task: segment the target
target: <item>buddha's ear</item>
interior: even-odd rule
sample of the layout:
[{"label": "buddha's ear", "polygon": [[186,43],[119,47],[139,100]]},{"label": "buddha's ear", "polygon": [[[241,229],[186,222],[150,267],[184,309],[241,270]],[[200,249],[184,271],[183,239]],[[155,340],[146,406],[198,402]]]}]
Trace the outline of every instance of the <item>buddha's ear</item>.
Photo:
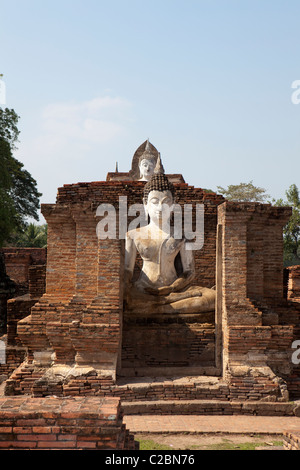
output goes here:
[{"label": "buddha's ear", "polygon": [[173,212],[176,202],[174,198],[173,197],[172,202],[170,206],[170,210]]}]

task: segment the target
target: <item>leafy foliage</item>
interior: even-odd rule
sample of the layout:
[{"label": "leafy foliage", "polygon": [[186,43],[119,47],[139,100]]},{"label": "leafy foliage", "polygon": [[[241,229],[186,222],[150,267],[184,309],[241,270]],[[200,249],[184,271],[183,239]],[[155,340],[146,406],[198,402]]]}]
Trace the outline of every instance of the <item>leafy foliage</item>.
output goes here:
[{"label": "leafy foliage", "polygon": [[[299,191],[296,185],[294,183],[286,192],[286,200],[281,199],[277,200],[272,200],[272,205],[283,206],[287,206],[292,207],[292,215],[284,228],[284,265],[300,264],[300,198]],[[270,197],[266,192],[264,188],[254,186],[252,181],[249,183],[241,183],[238,185],[229,185],[227,189],[220,186],[217,187],[219,192],[228,200],[239,202],[258,202],[263,203],[267,202]]]},{"label": "leafy foliage", "polygon": [[45,248],[47,245],[47,224],[43,225],[37,225],[33,223],[29,223],[26,227],[23,232],[20,233],[18,232],[9,237],[9,245],[17,247],[34,247]]},{"label": "leafy foliage", "polygon": [[6,141],[10,146],[11,150],[16,150],[16,144],[18,141],[18,137],[20,133],[17,126],[18,124],[19,117],[13,109],[4,108],[6,109],[4,110],[0,107],[0,140]]},{"label": "leafy foliage", "polygon": [[264,203],[270,196],[266,193],[266,189],[254,186],[252,180],[248,183],[241,183],[237,185],[229,185],[227,189],[217,185],[218,192],[224,196],[227,200],[245,202],[259,202]]},{"label": "leafy foliage", "polygon": [[12,156],[12,151],[16,149],[16,143],[19,135],[19,131],[17,125],[19,118],[14,110],[4,109],[3,111],[0,107],[0,248],[13,231],[23,232],[27,224],[26,219],[28,217],[38,220],[39,199],[41,195],[37,189],[37,183],[27,170],[23,169],[25,165]]},{"label": "leafy foliage", "polygon": [[296,185],[294,183],[286,192],[286,200],[281,199],[277,200],[278,201],[273,200],[273,204],[279,206],[288,206],[292,207],[292,214],[288,222],[284,228],[284,261],[286,265],[291,264],[300,264],[300,200],[299,191]]}]

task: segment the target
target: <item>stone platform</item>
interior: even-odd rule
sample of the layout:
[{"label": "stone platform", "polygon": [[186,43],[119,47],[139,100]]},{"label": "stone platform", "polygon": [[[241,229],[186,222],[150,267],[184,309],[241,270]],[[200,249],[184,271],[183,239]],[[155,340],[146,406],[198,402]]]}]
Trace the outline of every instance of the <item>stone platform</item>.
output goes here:
[{"label": "stone platform", "polygon": [[166,415],[179,415],[210,416],[217,415],[236,416],[240,415],[249,417],[250,416],[295,417],[300,417],[300,402],[288,402],[284,403],[276,402],[244,401],[239,401],[203,400],[158,400],[156,401],[148,401],[122,402],[122,406],[125,416],[134,416],[151,415],[155,416]]},{"label": "stone platform", "polygon": [[127,378],[119,379],[114,391],[121,397],[124,416],[143,415],[195,415],[228,415],[267,416],[295,416],[300,417],[300,401],[278,401],[271,395],[264,400],[240,396],[240,399],[228,400],[229,388],[222,378],[211,376],[192,376],[194,377],[153,378],[149,377],[139,378]]},{"label": "stone platform", "polygon": [[[48,370],[42,369],[38,370],[33,366],[28,364],[22,364],[6,382],[5,387],[5,395],[29,395],[40,398],[52,395],[63,397],[82,397],[86,396],[103,397],[116,397],[121,400],[125,415],[231,415],[274,416],[300,416],[300,402],[294,401],[272,394],[273,389],[266,387],[262,375],[262,383],[252,383],[250,389],[238,395],[233,393],[229,384],[220,377],[209,376],[141,377],[119,377],[115,384],[109,377],[99,377],[92,368],[88,374],[80,375],[80,369],[70,367],[64,376],[57,373],[64,371],[61,367],[56,370],[57,375],[54,374],[55,367],[50,375]],[[247,381],[252,381],[250,376]]]}]

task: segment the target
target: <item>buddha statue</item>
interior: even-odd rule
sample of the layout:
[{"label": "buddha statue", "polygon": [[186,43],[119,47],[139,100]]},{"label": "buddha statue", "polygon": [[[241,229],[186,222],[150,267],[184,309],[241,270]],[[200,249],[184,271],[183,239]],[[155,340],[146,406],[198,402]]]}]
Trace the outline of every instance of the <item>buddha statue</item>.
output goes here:
[{"label": "buddha statue", "polygon": [[[126,312],[149,314],[197,313],[214,311],[215,305],[215,290],[191,285],[195,275],[194,259],[192,250],[187,249],[187,240],[183,238],[179,239],[174,236],[174,229],[171,225],[170,218],[174,204],[175,190],[173,185],[163,173],[153,174],[144,187],[144,208],[150,222],[144,226],[128,231],[126,235],[125,248],[125,274],[124,278],[125,308]],[[139,278],[136,282],[132,282],[137,253],[141,256],[143,264]],[[183,273],[178,274],[175,261],[179,254]]]},{"label": "buddha statue", "polygon": [[140,174],[139,181],[149,181],[152,175],[154,174],[156,166],[157,161],[157,157],[151,152],[149,138],[146,143],[145,149],[141,156],[140,156],[138,164],[139,172]]},{"label": "buddha statue", "polygon": [[147,155],[143,154],[140,159],[139,164],[140,177],[139,181],[149,181],[154,172],[155,168],[155,159],[151,154]]},{"label": "buddha statue", "polygon": [[153,174],[164,172],[161,161],[160,153],[158,157],[152,153],[150,145],[149,138],[146,143],[145,149],[140,157],[138,162],[139,176],[139,181],[149,181]]}]

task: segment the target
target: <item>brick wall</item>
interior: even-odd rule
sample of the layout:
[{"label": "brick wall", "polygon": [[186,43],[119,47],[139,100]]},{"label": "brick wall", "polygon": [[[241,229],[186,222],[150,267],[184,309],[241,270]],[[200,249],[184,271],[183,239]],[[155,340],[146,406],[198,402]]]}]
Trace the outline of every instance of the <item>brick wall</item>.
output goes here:
[{"label": "brick wall", "polygon": [[256,399],[265,395],[287,397],[286,388],[283,378],[288,377],[292,370],[291,357],[291,347],[293,339],[293,325],[288,322],[281,325],[282,317],[290,310],[284,298],[283,281],[283,243],[282,230],[291,213],[290,208],[280,208],[254,203],[233,203],[227,201],[218,208],[219,215],[218,244],[217,248],[219,263],[217,267],[217,337],[222,336],[223,374],[230,381],[232,398]]},{"label": "brick wall", "polygon": [[17,345],[21,346],[21,342],[17,335],[17,325],[20,320],[28,316],[30,313],[32,306],[36,303],[37,299],[31,299],[29,294],[27,294],[22,296],[14,298],[8,300],[7,305],[7,344],[12,346],[13,345]]},{"label": "brick wall", "polygon": [[31,299],[38,299],[45,293],[46,287],[46,264],[42,265],[33,265],[29,267],[29,294]]},{"label": "brick wall", "polygon": [[4,337],[0,338],[4,343],[4,351],[2,350],[1,352],[3,356],[0,365],[0,384],[10,377],[10,376],[19,366],[19,365],[23,363],[26,357],[26,352],[24,348],[19,346],[8,346]]},{"label": "brick wall", "polygon": [[28,268],[29,282],[29,293],[16,297],[11,298],[7,302],[7,316],[5,344],[5,350],[6,354],[5,363],[0,363],[0,374],[7,377],[24,361],[26,354],[26,350],[23,346],[17,334],[17,326],[19,321],[30,315],[31,309],[42,295],[45,291],[45,281],[46,265],[33,265]]},{"label": "brick wall", "polygon": [[16,285],[9,277],[6,273],[4,258],[4,253],[0,249],[0,335],[5,333],[6,329],[7,317],[7,300],[15,295],[16,291]]},{"label": "brick wall", "polygon": [[[12,375],[6,383],[5,392],[7,396],[28,394],[40,398],[52,395],[63,397],[74,396],[92,396],[99,397],[112,396],[119,397],[123,403],[133,403],[137,402],[145,414],[156,412],[166,414],[173,412],[187,414],[197,411],[201,414],[205,414],[205,410],[214,409],[217,414],[265,414],[294,415],[294,407],[297,408],[297,402],[293,405],[281,396],[281,400],[277,400],[279,386],[285,391],[285,385],[278,383],[278,378],[274,373],[271,377],[266,367],[256,368],[256,374],[245,375],[242,369],[240,374],[236,372],[229,383],[218,377],[174,377],[160,376],[161,378],[146,379],[142,378],[129,379],[123,378],[117,385],[111,377],[99,377],[95,371],[76,377],[71,374],[69,380],[64,380],[61,375],[54,376],[49,380],[46,369],[37,369],[32,365],[23,363]],[[249,403],[244,410],[241,410],[241,403]],[[224,406],[225,402],[236,404],[236,406]],[[198,400],[203,401],[203,407],[199,406]],[[190,406],[182,406],[186,400]],[[215,405],[211,402],[219,402],[220,406]],[[172,401],[171,408],[166,405]],[[260,404],[259,410],[255,404]],[[299,413],[299,406],[296,417]],[[153,406],[149,406],[150,401]]]},{"label": "brick wall", "polygon": [[46,262],[46,249],[40,248],[19,248],[12,247],[8,248],[3,248],[1,251],[0,287],[0,332],[6,332],[7,314],[7,303],[8,299],[26,294],[29,288],[29,267],[38,263],[45,264]]},{"label": "brick wall", "polygon": [[7,275],[14,281],[18,284],[24,284],[28,287],[29,277],[29,267],[32,265],[40,264],[42,265],[46,263],[46,248],[34,248],[5,247],[3,250],[5,257],[5,262]]},{"label": "brick wall", "polygon": [[[300,303],[293,301],[289,301],[289,307],[283,316],[282,314],[282,322],[286,323],[291,325],[293,329],[293,339],[292,339],[294,346],[291,350],[290,361],[292,364],[291,370],[286,379],[288,384],[288,388],[290,393],[290,399],[295,400],[300,400],[300,362],[299,364],[300,356],[299,351],[300,329]],[[292,359],[292,357],[295,353],[296,357]]]},{"label": "brick wall", "polygon": [[7,302],[7,343],[9,346],[16,345],[22,345],[17,335],[17,325],[19,321],[29,315],[32,307],[43,294],[45,291],[45,277],[46,269],[45,265],[37,265],[28,267],[29,293],[16,297],[11,298]]},{"label": "brick wall", "polygon": [[203,314],[200,319],[198,315],[175,315],[159,316],[152,318],[143,317],[133,318],[125,315],[123,322],[122,365],[122,372],[132,376],[139,375],[150,375],[157,374],[174,375],[185,370],[186,374],[192,373],[210,373],[215,366],[215,337],[214,314],[207,314],[206,322]]},{"label": "brick wall", "polygon": [[12,397],[8,398],[0,398],[0,449],[47,450],[85,450],[121,450],[138,449],[138,444],[122,422],[122,412],[119,398],[73,398],[63,399],[51,397],[43,399],[24,397]]}]

